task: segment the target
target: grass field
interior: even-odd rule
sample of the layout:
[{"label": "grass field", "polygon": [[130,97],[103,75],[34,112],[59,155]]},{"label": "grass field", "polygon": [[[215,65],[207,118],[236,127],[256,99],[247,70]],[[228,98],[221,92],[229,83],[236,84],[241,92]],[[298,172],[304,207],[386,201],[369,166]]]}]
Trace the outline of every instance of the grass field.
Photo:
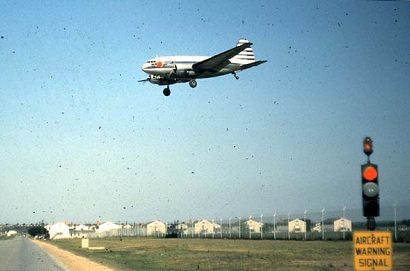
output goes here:
[{"label": "grass field", "polygon": [[[105,239],[90,239],[90,247],[102,246],[107,249],[100,251],[92,251],[80,248],[81,239],[56,240],[51,242],[61,248],[74,252],[74,253],[119,270],[286,270],[353,270],[352,263],[353,259],[352,243],[339,241],[303,241],[241,240],[195,239],[160,239],[138,238],[109,238]],[[394,270],[410,270],[410,244],[394,244]]]}]

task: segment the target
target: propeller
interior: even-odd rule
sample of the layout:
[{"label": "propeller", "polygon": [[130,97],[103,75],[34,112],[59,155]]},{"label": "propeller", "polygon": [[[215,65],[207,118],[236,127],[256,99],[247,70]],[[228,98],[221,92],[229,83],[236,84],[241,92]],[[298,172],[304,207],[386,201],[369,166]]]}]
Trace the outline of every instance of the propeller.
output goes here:
[{"label": "propeller", "polygon": [[149,82],[151,82],[152,76],[153,75],[149,75],[146,79],[140,80],[137,82],[143,82],[144,83],[148,81]]}]

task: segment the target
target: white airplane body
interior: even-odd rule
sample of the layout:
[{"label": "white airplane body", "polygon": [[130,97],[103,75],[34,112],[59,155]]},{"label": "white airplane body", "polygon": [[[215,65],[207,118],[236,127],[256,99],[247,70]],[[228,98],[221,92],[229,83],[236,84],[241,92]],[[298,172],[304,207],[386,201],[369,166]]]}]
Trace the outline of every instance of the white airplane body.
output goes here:
[{"label": "white airplane body", "polygon": [[157,57],[149,60],[142,66],[142,70],[148,74],[148,78],[139,82],[149,81],[150,83],[167,86],[163,91],[164,96],[169,96],[170,92],[169,85],[177,83],[184,83],[189,82],[189,85],[194,89],[197,85],[196,79],[206,78],[220,76],[228,74],[232,74],[238,79],[236,72],[256,66],[266,62],[267,61],[256,61],[251,47],[252,43],[244,39],[238,41],[237,46],[231,49],[214,56],[175,56]]}]

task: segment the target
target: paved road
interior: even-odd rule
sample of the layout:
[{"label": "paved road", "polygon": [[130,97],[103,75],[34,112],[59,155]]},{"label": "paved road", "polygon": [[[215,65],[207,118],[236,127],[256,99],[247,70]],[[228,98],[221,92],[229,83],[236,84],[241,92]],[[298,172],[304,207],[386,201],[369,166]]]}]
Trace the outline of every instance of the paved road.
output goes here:
[{"label": "paved road", "polygon": [[28,239],[20,236],[13,239],[7,240],[0,240],[0,271],[63,271],[64,269],[53,259],[44,251]]}]

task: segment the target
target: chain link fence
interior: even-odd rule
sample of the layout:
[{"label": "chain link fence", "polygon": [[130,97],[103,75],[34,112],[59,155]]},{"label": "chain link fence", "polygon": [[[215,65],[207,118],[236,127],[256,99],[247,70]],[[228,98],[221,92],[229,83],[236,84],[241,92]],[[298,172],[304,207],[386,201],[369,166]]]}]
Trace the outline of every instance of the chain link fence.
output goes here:
[{"label": "chain link fence", "polygon": [[[306,210],[302,212],[277,213],[273,211],[269,214],[257,214],[227,218],[217,218],[199,219],[189,218],[184,221],[176,221],[172,223],[166,223],[159,221],[154,221],[150,223],[117,223],[117,229],[99,231],[98,224],[95,230],[83,231],[71,230],[71,236],[79,238],[83,237],[94,238],[135,236],[140,237],[153,237],[160,238],[167,237],[190,238],[203,238],[269,240],[351,240],[353,230],[366,230],[366,220],[362,215],[362,210],[342,208],[338,210],[329,210],[324,209],[314,211]],[[380,211],[381,216],[376,218],[377,230],[388,230],[392,232],[396,242],[410,242],[410,205],[402,204],[395,205],[382,207]]]}]

